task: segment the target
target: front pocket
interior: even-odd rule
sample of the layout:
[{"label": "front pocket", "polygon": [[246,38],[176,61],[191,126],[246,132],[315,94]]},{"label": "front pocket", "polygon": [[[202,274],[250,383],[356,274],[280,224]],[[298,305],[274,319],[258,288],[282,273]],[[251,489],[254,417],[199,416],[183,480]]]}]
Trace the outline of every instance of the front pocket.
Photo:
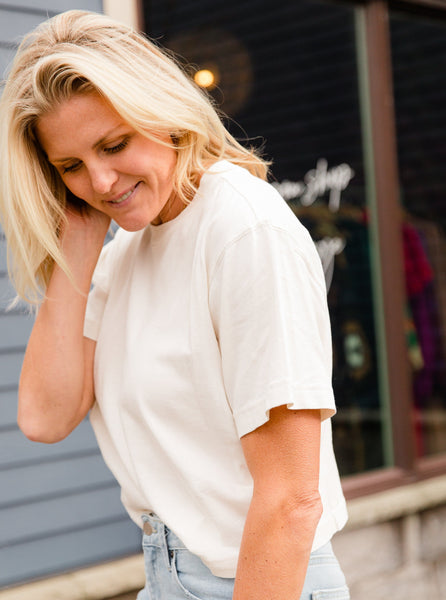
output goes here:
[{"label": "front pocket", "polygon": [[347,586],[343,586],[341,587],[329,589],[319,590],[312,593],[312,600],[350,600],[350,595],[349,590]]},{"label": "front pocket", "polygon": [[186,550],[178,550],[170,550],[171,566],[172,575],[177,585],[188,600],[205,600],[205,598],[201,598],[192,592],[194,591],[199,593],[199,590],[195,590],[193,584],[194,580],[197,581],[197,575],[196,571],[201,569],[200,560]]},{"label": "front pocket", "polygon": [[207,566],[203,563],[199,557],[191,553],[185,549],[173,549],[170,551],[171,563],[171,571],[173,579],[187,600],[231,600],[233,595],[234,579],[217,577],[211,573]]}]

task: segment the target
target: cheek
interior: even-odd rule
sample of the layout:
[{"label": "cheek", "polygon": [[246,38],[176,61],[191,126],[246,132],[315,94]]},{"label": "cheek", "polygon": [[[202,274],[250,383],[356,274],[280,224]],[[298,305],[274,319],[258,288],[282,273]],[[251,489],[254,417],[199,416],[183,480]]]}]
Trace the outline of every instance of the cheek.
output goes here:
[{"label": "cheek", "polygon": [[167,185],[173,185],[173,178],[177,161],[177,153],[171,149],[165,148],[163,154],[162,161],[160,161],[160,170],[165,181]]},{"label": "cheek", "polygon": [[71,177],[69,181],[64,181],[66,187],[68,191],[68,196],[66,197],[76,205],[76,201],[82,200],[90,204],[90,200],[87,187],[85,185],[81,180],[80,181]]},{"label": "cheek", "polygon": [[150,143],[139,149],[137,155],[139,159],[133,163],[133,170],[135,164],[139,164],[141,169],[149,176],[154,176],[165,185],[172,183],[172,176],[174,172],[177,160],[177,152],[173,149],[160,144]]}]

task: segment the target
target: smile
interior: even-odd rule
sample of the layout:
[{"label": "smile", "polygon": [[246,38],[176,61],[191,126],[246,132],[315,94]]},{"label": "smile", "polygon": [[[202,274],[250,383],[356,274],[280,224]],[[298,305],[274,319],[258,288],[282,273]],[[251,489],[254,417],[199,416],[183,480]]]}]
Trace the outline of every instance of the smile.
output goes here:
[{"label": "smile", "polygon": [[138,182],[131,190],[130,190],[126,192],[120,196],[112,200],[108,200],[107,202],[111,204],[118,205],[119,205],[123,203],[130,198],[135,191],[139,184]]},{"label": "smile", "polygon": [[110,200],[109,202],[113,204],[119,204],[123,202],[130,197],[133,192],[135,188],[133,188],[133,189],[127,192],[115,200]]}]

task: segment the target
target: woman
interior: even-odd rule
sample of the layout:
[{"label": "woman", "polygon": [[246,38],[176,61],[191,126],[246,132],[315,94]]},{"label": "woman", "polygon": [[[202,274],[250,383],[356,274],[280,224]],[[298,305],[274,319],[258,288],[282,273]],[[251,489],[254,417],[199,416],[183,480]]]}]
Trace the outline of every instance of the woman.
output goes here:
[{"label": "woman", "polygon": [[[166,54],[130,29],[103,16],[81,11],[71,11],[52,18],[23,40],[1,98],[1,195],[3,222],[12,257],[10,272],[19,296],[40,306],[23,363],[19,392],[18,424],[29,439],[50,443],[63,439],[89,414],[104,457],[122,487],[122,500],[131,517],[143,528],[147,583],[138,599],[270,599],[349,598],[344,579],[329,542],[347,518],[331,441],[330,418],[335,410],[331,385],[331,346],[325,287],[319,259],[310,237],[266,179],[267,167],[254,151],[244,149],[227,132],[209,101]],[[120,227],[113,241],[101,249],[112,218]]]}]

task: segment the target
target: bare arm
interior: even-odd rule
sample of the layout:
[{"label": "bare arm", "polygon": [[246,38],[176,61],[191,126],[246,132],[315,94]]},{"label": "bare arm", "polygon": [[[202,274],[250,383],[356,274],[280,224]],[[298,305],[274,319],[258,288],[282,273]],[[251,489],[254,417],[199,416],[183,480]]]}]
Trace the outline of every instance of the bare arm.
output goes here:
[{"label": "bare arm", "polygon": [[316,527],[321,515],[321,504],[318,491],[320,432],[320,411],[302,410],[290,410],[282,406],[270,410],[270,421],[242,438],[242,444],[247,463],[254,480],[254,491],[244,530],[238,565],[233,600],[299,600],[303,586]]},{"label": "bare arm", "polygon": [[88,208],[82,215],[73,211],[67,212],[68,223],[62,234],[62,246],[65,257],[74,277],[78,290],[73,285],[63,271],[56,265],[47,290],[47,296],[40,308],[30,337],[24,359],[19,387],[18,423],[25,435],[33,441],[52,443],[65,438],[84,418],[94,401],[93,366],[95,342],[83,337],[83,328],[87,298],[93,274],[109,224],[109,219],[97,211]]}]

